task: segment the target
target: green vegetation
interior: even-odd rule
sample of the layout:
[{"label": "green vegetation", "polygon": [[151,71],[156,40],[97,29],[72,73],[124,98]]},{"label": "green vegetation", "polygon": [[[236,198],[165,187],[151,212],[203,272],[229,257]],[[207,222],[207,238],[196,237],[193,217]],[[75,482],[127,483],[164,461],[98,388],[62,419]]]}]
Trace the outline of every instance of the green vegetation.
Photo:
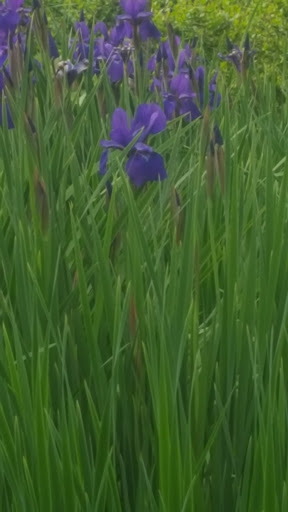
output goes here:
[{"label": "green vegetation", "polygon": [[[163,107],[163,98],[149,90],[147,69],[138,65],[134,78],[110,85],[104,64],[97,77],[88,71],[72,83],[58,81],[42,42],[29,41],[43,67],[26,58],[20,89],[9,83],[2,96],[3,125],[0,131],[0,510],[4,512],[284,512],[288,511],[288,258],[288,96],[282,55],[275,55],[275,74],[271,73],[273,63],[260,64],[270,47],[265,48],[263,26],[254,31],[259,10],[247,6],[248,14],[231,21],[233,2],[227,2],[227,16],[223,4],[216,20],[225,19],[231,39],[249,29],[253,43],[263,42],[256,67],[244,76],[233,73],[233,86],[221,69],[217,83],[222,96],[219,108],[204,109],[204,115],[189,123],[180,117],[168,122],[166,129],[151,136],[148,143],[163,156],[168,178],[136,189],[128,178],[124,166],[134,144],[111,152],[107,174],[100,178],[101,139],[110,139],[111,118],[117,106],[134,115],[139,103],[159,101]],[[212,32],[216,33],[215,1],[208,2],[210,32],[197,24],[205,3],[195,2],[183,21],[179,1],[168,16],[189,36],[189,20],[193,18],[192,35],[199,30],[203,51],[214,48]],[[219,125],[225,145],[211,143],[215,122]],[[68,29],[59,33],[59,47],[68,51]],[[15,127],[9,130],[5,101],[8,101]],[[205,68],[211,78],[215,60]],[[107,192],[107,179],[112,181],[112,194]],[[274,45],[285,45],[279,36]],[[279,83],[283,92],[279,104]]]},{"label": "green vegetation", "polygon": [[[224,49],[226,36],[235,41],[243,41],[245,33],[249,32],[252,44],[258,51],[257,61],[270,72],[276,72],[281,74],[283,66],[288,54],[287,38],[288,24],[288,6],[286,1],[282,0],[270,1],[266,0],[262,1],[216,0],[207,1],[203,0],[179,0],[171,9],[170,17],[174,25],[179,29],[186,39],[195,34],[199,36],[207,53],[211,56],[216,49]],[[161,13],[156,17],[157,21],[161,19]],[[154,2],[157,11],[158,3]]]},{"label": "green vegetation", "polygon": [[[218,51],[225,51],[227,35],[231,40],[239,43],[244,40],[246,32],[250,34],[252,46],[257,49],[258,53],[256,59],[261,67],[265,68],[267,72],[281,76],[283,68],[287,61],[288,53],[287,37],[288,29],[288,5],[286,0],[276,0],[272,1],[266,0],[259,1],[243,0],[153,0],[151,4],[155,15],[155,22],[166,34],[166,22],[171,22],[176,30],[184,36],[186,40],[191,40],[195,36],[199,37],[206,57],[211,58],[216,55]],[[103,1],[95,0],[90,2],[65,0],[65,12],[70,14],[71,19],[75,19],[79,15],[79,11],[82,7],[89,17],[93,16],[98,19],[114,22],[115,13],[119,10],[119,2],[115,0],[107,0]],[[64,8],[55,0],[46,3],[51,7]]]}]

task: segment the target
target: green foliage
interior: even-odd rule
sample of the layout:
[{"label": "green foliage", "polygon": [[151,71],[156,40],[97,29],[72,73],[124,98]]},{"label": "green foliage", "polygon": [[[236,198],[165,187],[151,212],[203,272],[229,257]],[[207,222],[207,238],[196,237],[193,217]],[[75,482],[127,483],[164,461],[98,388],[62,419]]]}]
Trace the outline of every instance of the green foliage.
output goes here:
[{"label": "green foliage", "polygon": [[[210,59],[220,51],[224,52],[226,48],[226,36],[241,46],[246,32],[249,32],[252,45],[257,51],[256,61],[271,74],[276,73],[279,78],[287,60],[288,50],[287,44],[288,22],[288,8],[286,0],[276,0],[272,2],[268,0],[258,1],[245,0],[241,1],[237,0],[153,0],[151,4],[154,12],[156,25],[166,33],[166,25],[169,20],[175,28],[186,40],[190,40],[195,36],[199,37],[202,46],[206,57]],[[74,21],[82,7],[90,19],[93,15],[96,20],[100,19],[112,24],[116,13],[120,12],[118,0],[92,1],[88,2],[67,0],[62,4],[50,1],[46,3],[52,12],[62,12],[65,5],[65,13],[69,15]]]},{"label": "green foliage", "polygon": [[[20,91],[7,92],[15,123],[15,130],[0,127],[0,475],[0,510],[16,512],[106,512],[216,512],[223,511],[256,512],[286,512],[288,508],[288,401],[288,331],[287,327],[288,237],[288,95],[284,93],[282,106],[277,102],[276,80],[266,73],[239,82],[236,93],[221,74],[221,107],[188,125],[179,119],[170,122],[166,131],[153,138],[153,148],[164,156],[169,179],[135,190],[124,173],[125,152],[113,151],[107,176],[99,178],[100,142],[110,131],[111,115],[116,105],[134,111],[138,103],[150,97],[144,79],[137,97],[126,81],[112,88],[104,72],[93,79],[88,73],[70,90],[63,85],[61,100],[55,93],[55,82],[50,61],[41,54],[43,67],[35,66],[33,82],[26,69]],[[209,161],[205,150],[206,134],[217,120],[224,138],[223,169],[224,184],[221,188],[219,168],[213,168],[214,188],[208,186]],[[113,178],[112,196],[107,196],[105,186],[107,178]],[[25,122],[28,105],[37,131]],[[65,49],[68,34],[62,30],[60,41]]]},{"label": "green foliage", "polygon": [[287,58],[287,51],[288,11],[287,2],[283,0],[254,2],[248,0],[244,1],[234,0],[180,0],[173,2],[163,2],[155,0],[152,4],[156,14],[155,21],[164,28],[165,20],[169,20],[186,39],[191,40],[195,35],[199,37],[205,51],[205,55],[210,57],[218,51],[226,49],[225,41],[227,36],[233,41],[240,45],[246,33],[249,32],[252,45],[258,52],[256,59],[272,73],[276,71],[281,75],[282,68]]},{"label": "green foliage", "polygon": [[113,24],[115,19],[115,15],[120,11],[118,0],[91,0],[93,1],[78,0],[74,1],[66,0],[61,3],[57,0],[44,1],[45,7],[52,16],[56,14],[63,16],[64,15],[68,17],[74,23],[79,17],[82,8],[88,20],[94,18],[95,21],[101,20]]},{"label": "green foliage", "polygon": [[[225,190],[219,187],[217,173],[213,192],[207,186],[207,164],[203,150],[205,129],[201,120],[187,125],[176,119],[153,145],[165,157],[169,180],[135,191],[123,171],[125,153],[113,152],[108,175],[113,177],[113,192],[108,201],[105,192],[106,177],[99,179],[100,140],[109,132],[111,115],[116,103],[114,92],[104,77],[84,78],[83,89],[66,90],[61,103],[55,101],[53,80],[48,61],[42,68],[35,68],[37,138],[25,127],[23,113],[31,91],[25,80],[20,94],[10,99],[16,126],[12,131],[0,129],[0,239],[1,321],[0,344],[0,510],[49,512],[54,510],[85,511],[203,511],[236,510],[250,512],[287,510],[287,374],[288,368],[287,299],[288,205],[287,101],[281,110],[277,105],[275,83],[267,79],[239,84],[236,96],[223,95],[221,106],[203,123],[219,122],[225,142]],[[124,82],[117,90],[118,105],[133,110],[139,101]],[[175,202],[175,187],[181,203]]]}]

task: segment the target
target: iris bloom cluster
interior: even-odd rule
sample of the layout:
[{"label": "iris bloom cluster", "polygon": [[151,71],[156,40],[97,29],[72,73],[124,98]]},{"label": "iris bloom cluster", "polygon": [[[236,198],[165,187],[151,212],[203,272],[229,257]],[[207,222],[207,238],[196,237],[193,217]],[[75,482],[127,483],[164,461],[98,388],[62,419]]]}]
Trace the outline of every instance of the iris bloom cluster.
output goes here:
[{"label": "iris bloom cluster", "polygon": [[[122,81],[124,75],[125,69],[128,69],[128,74],[133,74],[133,65],[130,56],[132,52],[132,44],[128,44],[128,40],[132,38],[132,30],[128,22],[124,22],[120,23],[109,32],[106,25],[102,22],[97,22],[94,27],[92,33],[96,36],[93,45],[93,70],[94,74],[99,75],[103,64],[105,64],[110,81],[113,83]],[[91,32],[84,19],[83,13],[81,12],[80,21],[75,23],[75,27],[77,34],[76,45],[73,39],[70,45],[75,44],[75,49],[73,57],[75,61],[81,61],[89,58]]]},{"label": "iris bloom cluster", "polygon": [[[105,63],[109,79],[112,83],[119,82],[123,79],[125,71],[131,78],[134,74],[133,57],[134,51],[139,50],[141,41],[145,41],[150,38],[159,39],[161,35],[155,24],[151,20],[153,15],[152,12],[146,10],[147,0],[119,0],[124,13],[116,17],[116,25],[109,31],[103,22],[97,22],[91,32],[96,36],[93,45],[93,72],[98,75],[101,71],[102,63]],[[76,42],[74,56],[75,60],[89,59],[91,31],[86,23],[82,11],[79,22],[75,22],[75,28],[78,36]]]},{"label": "iris bloom cluster", "polygon": [[[104,68],[112,84],[119,83],[126,77],[134,79],[134,89],[138,95],[139,73],[150,72],[151,92],[163,108],[155,103],[143,103],[138,106],[132,119],[122,108],[116,108],[112,116],[110,139],[100,141],[103,150],[100,162],[100,175],[106,175],[110,150],[123,150],[129,146],[125,168],[130,180],[137,188],[149,181],[163,180],[167,176],[163,159],[147,142],[150,136],[165,130],[166,123],[180,116],[187,122],[205,117],[204,113],[217,107],[222,99],[216,87],[217,73],[209,80],[204,66],[197,60],[195,51],[196,39],[190,44],[181,45],[181,39],[174,34],[172,27],[168,26],[168,40],[159,42],[158,48],[149,61],[145,62],[146,55],[143,49],[148,39],[159,40],[162,35],[152,21],[153,14],[147,7],[147,0],[119,0],[123,13],[117,16],[115,26],[110,29],[100,20],[91,29],[85,21],[83,11],[75,25],[76,36],[70,42],[71,60],[57,60],[60,56],[55,42],[49,30],[47,19],[38,0],[33,0],[31,9],[23,8],[24,0],[6,0],[0,4],[0,125],[3,117],[2,104],[6,110],[6,117],[9,129],[14,126],[5,94],[7,87],[21,91],[21,73],[24,68],[24,57],[26,53],[26,36],[24,28],[29,29],[52,60],[55,73],[55,98],[62,103],[67,88],[63,87],[63,82],[70,88],[76,78],[88,69],[90,60],[93,74],[99,75]],[[243,51],[228,40],[228,55],[218,55],[221,59],[233,62],[238,72],[245,73],[254,54],[247,35]],[[214,166],[221,168],[215,160],[216,149],[223,146],[218,127],[213,133],[208,151]],[[103,117],[107,113],[103,107]]]},{"label": "iris bloom cluster", "polygon": [[191,47],[186,44],[184,48],[180,49],[180,38],[174,37],[174,53],[176,52],[177,56],[173,55],[171,44],[169,40],[160,43],[157,53],[148,61],[148,70],[154,73],[151,89],[160,92],[162,96],[164,104],[164,109],[167,119],[171,120],[176,117],[183,116],[188,121],[192,121],[202,116],[204,110],[207,105],[212,109],[220,103],[221,98],[220,94],[216,92],[216,84],[217,74],[216,72],[208,85],[208,97],[205,104],[205,81],[206,83],[205,68],[201,65],[196,67],[194,52],[194,42]]},{"label": "iris bloom cluster", "polygon": [[[21,82],[26,52],[26,47],[27,31],[31,29],[33,34],[38,40],[43,49],[46,50],[51,59],[57,59],[59,55],[58,49],[49,29],[47,19],[45,13],[41,12],[41,6],[38,0],[33,0],[32,9],[23,7],[24,0],[6,0],[4,4],[0,2],[0,105],[0,125],[3,125],[3,103],[7,122],[8,129],[14,128],[14,124],[5,92],[8,88],[10,93],[15,91],[16,89],[21,90]],[[64,76],[69,87],[77,76],[87,69],[87,61],[83,62],[78,62],[74,65],[68,60],[57,64],[55,78],[59,85]],[[34,58],[35,64],[41,68],[41,64]],[[29,61],[29,72],[33,69],[32,63]],[[30,14],[34,14],[33,19]],[[34,77],[31,81],[35,81]]]},{"label": "iris bloom cluster", "polygon": [[[216,90],[217,72],[208,85],[208,98],[205,89],[206,79],[204,66],[196,66],[195,53],[196,40],[181,48],[181,39],[173,34],[167,41],[160,42],[158,49],[148,62],[147,67],[152,76],[152,91],[160,93],[160,100],[163,105],[163,110],[155,104],[142,104],[137,108],[134,118],[130,120],[124,110],[117,108],[112,117],[110,139],[101,141],[101,145],[104,149],[100,162],[100,174],[105,175],[107,171],[108,156],[111,149],[123,150],[132,143],[132,147],[129,151],[125,167],[130,180],[136,187],[140,187],[148,181],[154,181],[163,180],[167,176],[162,156],[155,152],[152,147],[145,143],[150,134],[154,134],[165,129],[166,122],[182,115],[186,121],[192,121],[203,116],[203,112],[207,106],[212,109],[220,103],[220,95]],[[139,49],[139,39],[145,41],[148,37],[157,38],[161,35],[151,21],[152,13],[146,10],[147,0],[121,0],[120,4],[125,13],[117,17],[116,25],[109,32],[104,24],[94,26],[94,33],[101,36],[95,38],[94,47],[94,72],[99,73],[101,60],[105,62],[108,77],[112,83],[121,81],[126,70],[128,76],[134,76],[133,58]],[[88,57],[90,42],[89,30],[82,17],[76,27],[79,39],[76,51],[81,58]]]}]

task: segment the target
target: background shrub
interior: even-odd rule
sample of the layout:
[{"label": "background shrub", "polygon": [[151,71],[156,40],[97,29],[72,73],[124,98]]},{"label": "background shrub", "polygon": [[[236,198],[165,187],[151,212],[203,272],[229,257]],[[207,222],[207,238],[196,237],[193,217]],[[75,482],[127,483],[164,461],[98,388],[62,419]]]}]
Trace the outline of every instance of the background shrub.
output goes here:
[{"label": "background shrub", "polygon": [[266,0],[259,2],[248,0],[244,1],[234,0],[179,0],[174,3],[156,1],[152,3],[157,12],[156,16],[157,22],[161,24],[164,12],[169,17],[176,29],[180,29],[185,38],[190,39],[195,35],[201,39],[205,51],[210,58],[215,51],[225,49],[227,35],[233,41],[239,44],[245,38],[245,33],[249,32],[252,46],[257,50],[257,60],[271,71],[280,72],[287,58],[287,48],[288,10],[287,2],[279,0],[273,2]]}]

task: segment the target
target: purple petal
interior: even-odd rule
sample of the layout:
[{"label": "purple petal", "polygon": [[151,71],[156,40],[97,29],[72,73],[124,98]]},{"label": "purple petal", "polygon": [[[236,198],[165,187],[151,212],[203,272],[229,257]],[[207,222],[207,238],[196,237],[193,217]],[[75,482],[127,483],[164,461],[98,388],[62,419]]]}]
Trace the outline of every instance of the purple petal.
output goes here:
[{"label": "purple petal", "polygon": [[152,83],[150,88],[151,92],[159,91],[159,93],[162,89],[162,84],[161,80],[154,78],[153,77]]},{"label": "purple petal", "polygon": [[221,102],[221,95],[219,92],[216,96],[215,92],[211,92],[210,94],[209,105],[211,109],[212,109],[219,106]]},{"label": "purple petal", "polygon": [[182,94],[190,94],[192,93],[192,89],[190,80],[188,75],[184,73],[181,73],[172,78],[172,79],[170,83],[170,88],[171,92],[177,96],[179,96]]},{"label": "purple petal", "polygon": [[75,23],[75,28],[76,30],[79,34],[83,41],[84,40],[89,40],[90,36],[90,30],[88,26],[84,21],[80,21]]},{"label": "purple petal", "polygon": [[209,85],[209,105],[212,109],[219,106],[221,101],[221,94],[219,93],[216,94],[217,88],[216,82],[218,74],[218,72],[216,72],[212,78]]},{"label": "purple petal", "polygon": [[99,174],[103,176],[104,175],[105,175],[107,171],[107,167],[108,155],[109,151],[108,150],[104,150],[101,155],[100,161],[99,164]]},{"label": "purple petal", "polygon": [[[169,70],[174,72],[175,68],[175,62],[171,49],[170,44],[168,40],[164,41],[166,42],[161,42],[159,46],[159,51],[158,49],[156,60],[157,58],[157,62],[161,62],[161,60],[168,60],[168,64]],[[179,38],[176,38],[176,44],[178,45],[180,44],[180,40],[178,41]]]},{"label": "purple petal", "polygon": [[100,56],[107,60],[109,60],[109,58],[112,58],[113,54],[115,51],[114,46],[108,42],[105,42],[103,38],[99,39],[98,38],[95,50],[95,56],[100,57]]},{"label": "purple petal", "polygon": [[171,94],[164,99],[164,110],[167,120],[171,120],[174,119],[175,115],[176,106],[176,102],[173,98],[172,100]]},{"label": "purple petal", "polygon": [[59,56],[59,52],[54,39],[49,30],[48,31],[48,36],[49,50],[49,54],[51,58],[58,58]]},{"label": "purple petal", "polygon": [[130,40],[132,37],[132,27],[130,23],[126,21],[122,21],[110,30],[110,42],[111,42],[113,46],[119,46],[123,41],[125,37],[129,38]]},{"label": "purple petal", "polygon": [[235,66],[238,71],[240,72],[241,70],[241,66],[242,54],[237,53],[233,53],[229,56],[229,60],[231,60]]},{"label": "purple petal", "polygon": [[143,41],[145,41],[149,38],[159,39],[161,37],[161,33],[153,22],[152,22],[148,20],[147,21],[143,21],[140,25],[139,32],[140,32],[140,36]]},{"label": "purple petal", "polygon": [[134,18],[142,11],[144,11],[147,3],[147,0],[120,0],[120,4],[124,12]]},{"label": "purple petal", "polygon": [[192,57],[192,51],[188,43],[187,42],[184,46],[184,47],[183,51],[185,55],[187,60],[190,61]]},{"label": "purple petal", "polygon": [[209,85],[209,89],[215,91],[216,89],[216,84],[218,73],[218,71],[216,71],[213,76],[211,80]]},{"label": "purple petal", "polygon": [[156,104],[153,103],[149,104],[142,104],[137,107],[136,113],[132,123],[131,127],[134,137],[140,129],[144,128],[143,132],[140,137],[142,142],[149,134],[155,134],[160,132],[166,128],[166,118],[164,113],[160,106]]},{"label": "purple petal", "polygon": [[112,116],[112,122],[111,120],[112,129],[110,135],[111,139],[122,146],[122,148],[127,146],[131,141],[133,137],[131,133],[131,129],[129,128],[128,117],[126,112],[121,108],[117,108],[114,112]]},{"label": "purple petal", "polygon": [[94,34],[98,34],[96,33],[99,32],[103,35],[105,40],[108,39],[108,32],[106,24],[103,22],[100,21],[96,23],[94,27]]},{"label": "purple petal", "polygon": [[156,64],[156,55],[152,56],[149,60],[147,64],[147,69],[151,72],[153,72],[155,70]]},{"label": "purple petal", "polygon": [[0,18],[0,32],[8,35],[9,32],[12,33],[14,32],[19,22],[19,15],[16,11],[10,10],[6,13],[1,15]]},{"label": "purple petal", "polygon": [[162,156],[155,152],[146,154],[138,153],[131,156],[128,160],[126,166],[126,170],[129,177],[133,184],[137,187],[143,186],[146,182],[151,181],[157,181],[165,179],[167,175],[164,165],[164,162]]},{"label": "purple petal", "polygon": [[24,0],[6,0],[5,5],[7,8],[15,11],[21,7],[24,2]]},{"label": "purple petal", "polygon": [[197,106],[193,101],[192,99],[188,98],[180,101],[179,115],[185,115],[185,119],[188,121],[192,121],[202,116],[201,112]]},{"label": "purple petal", "polygon": [[108,61],[107,66],[107,71],[110,81],[113,83],[121,81],[123,79],[124,71],[124,65],[123,60],[119,54],[113,54],[112,58]]},{"label": "purple petal", "polygon": [[139,152],[146,153],[151,153],[153,152],[153,148],[152,147],[145,144],[141,142],[137,142],[134,146],[134,149]]},{"label": "purple petal", "polygon": [[182,49],[179,54],[178,61],[178,69],[180,72],[187,69],[187,57],[185,52],[186,51]]}]

